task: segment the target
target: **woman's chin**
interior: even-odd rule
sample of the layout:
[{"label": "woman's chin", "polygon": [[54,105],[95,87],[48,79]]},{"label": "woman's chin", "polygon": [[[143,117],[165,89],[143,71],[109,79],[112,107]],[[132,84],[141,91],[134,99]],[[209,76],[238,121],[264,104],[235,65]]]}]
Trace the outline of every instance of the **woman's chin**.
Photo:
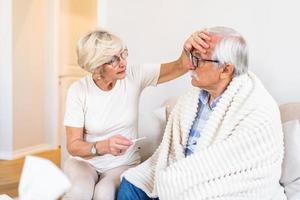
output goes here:
[{"label": "woman's chin", "polygon": [[126,71],[122,72],[120,72],[116,75],[118,75],[118,79],[124,79],[126,76]]}]

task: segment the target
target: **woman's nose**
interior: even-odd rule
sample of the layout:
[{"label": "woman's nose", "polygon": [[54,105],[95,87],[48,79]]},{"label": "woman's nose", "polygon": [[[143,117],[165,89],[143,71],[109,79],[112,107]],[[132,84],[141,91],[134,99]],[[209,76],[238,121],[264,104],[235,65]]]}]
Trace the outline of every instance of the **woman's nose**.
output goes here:
[{"label": "woman's nose", "polygon": [[127,62],[127,60],[126,59],[122,59],[121,57],[119,67],[122,68],[126,66]]}]

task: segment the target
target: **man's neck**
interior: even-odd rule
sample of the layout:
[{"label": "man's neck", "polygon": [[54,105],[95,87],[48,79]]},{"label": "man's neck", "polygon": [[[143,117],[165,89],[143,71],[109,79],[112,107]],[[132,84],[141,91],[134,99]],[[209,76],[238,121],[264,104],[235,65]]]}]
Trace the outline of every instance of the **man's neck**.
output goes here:
[{"label": "man's neck", "polygon": [[207,90],[207,92],[208,92],[210,96],[209,98],[209,102],[210,104],[225,91],[231,80],[232,79],[228,79],[224,80],[219,83],[212,88]]}]

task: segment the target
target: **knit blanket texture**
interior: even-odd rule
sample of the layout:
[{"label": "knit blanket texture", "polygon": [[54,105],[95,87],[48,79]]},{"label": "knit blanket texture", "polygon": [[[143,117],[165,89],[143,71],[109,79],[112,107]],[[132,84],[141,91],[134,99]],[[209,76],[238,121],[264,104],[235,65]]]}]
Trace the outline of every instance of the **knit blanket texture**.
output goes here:
[{"label": "knit blanket texture", "polygon": [[161,144],[150,158],[136,167],[128,170],[123,175],[130,182],[144,191],[150,197],[158,197],[162,200],[167,199],[173,200],[182,199],[193,200],[198,199],[213,200],[256,200],[281,200],[286,199],[282,188],[279,183],[281,172],[281,166],[283,158],[283,134],[278,106],[259,80],[253,73],[249,72],[232,79],[210,116],[197,142],[196,150],[192,155],[185,157],[185,150],[190,130],[197,113],[200,88],[194,88],[178,100],[168,119]]}]

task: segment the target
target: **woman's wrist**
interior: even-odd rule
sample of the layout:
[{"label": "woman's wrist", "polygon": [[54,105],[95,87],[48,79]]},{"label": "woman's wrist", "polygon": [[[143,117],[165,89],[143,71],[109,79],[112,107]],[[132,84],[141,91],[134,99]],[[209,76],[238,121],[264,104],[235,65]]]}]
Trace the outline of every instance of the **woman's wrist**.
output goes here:
[{"label": "woman's wrist", "polygon": [[103,155],[109,153],[108,148],[108,140],[104,140],[96,142],[96,147],[98,156],[99,155]]},{"label": "woman's wrist", "polygon": [[183,70],[186,71],[189,69],[185,66],[187,63],[185,63],[189,60],[188,53],[186,49],[183,49],[179,58],[178,59],[176,65],[177,63],[177,69],[181,71]]}]

